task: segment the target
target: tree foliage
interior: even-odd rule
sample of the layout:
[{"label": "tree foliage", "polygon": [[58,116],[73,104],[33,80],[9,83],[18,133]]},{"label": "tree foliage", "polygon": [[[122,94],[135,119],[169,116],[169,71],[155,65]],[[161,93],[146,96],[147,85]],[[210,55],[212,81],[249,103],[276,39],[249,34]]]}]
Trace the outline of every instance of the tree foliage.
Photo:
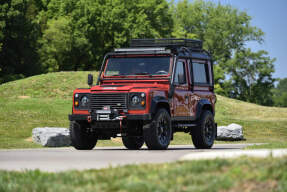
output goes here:
[{"label": "tree foliage", "polygon": [[282,78],[284,79],[279,79],[279,81],[275,89],[273,89],[273,90],[274,96],[273,94],[273,99],[275,106],[286,107],[287,107],[287,78]]},{"label": "tree foliage", "polygon": [[136,0],[132,1],[118,0],[102,0],[98,1],[90,0],[3,0],[0,4],[0,61],[0,72],[1,78],[0,83],[6,81],[43,72],[48,72],[66,70],[85,70],[98,69],[105,53],[116,47],[127,46],[131,38],[156,38],[169,37],[173,28],[173,22],[171,13],[168,4],[165,0]]},{"label": "tree foliage", "polygon": [[177,23],[173,35],[176,37],[192,37],[203,40],[205,49],[209,51],[212,55],[214,60],[219,64],[221,68],[224,68],[225,63],[232,57],[234,51],[242,49],[248,41],[252,41],[263,42],[263,33],[259,28],[250,25],[251,18],[246,12],[242,12],[228,5],[224,5],[207,2],[201,0],[197,0],[191,3],[187,0],[179,1],[175,8],[174,15],[175,23]]},{"label": "tree foliage", "polygon": [[0,82],[12,80],[16,79],[20,77],[36,74],[39,72],[39,66],[37,62],[36,46],[37,36],[37,27],[28,15],[30,5],[29,1],[23,0],[1,0],[0,5],[0,70]]}]

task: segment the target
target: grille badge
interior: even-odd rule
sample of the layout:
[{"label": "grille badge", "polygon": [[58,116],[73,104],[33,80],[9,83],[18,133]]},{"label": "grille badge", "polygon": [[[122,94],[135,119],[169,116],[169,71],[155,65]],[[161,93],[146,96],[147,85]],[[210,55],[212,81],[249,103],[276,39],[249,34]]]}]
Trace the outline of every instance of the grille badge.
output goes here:
[{"label": "grille badge", "polygon": [[103,106],[103,110],[110,110],[110,106]]}]

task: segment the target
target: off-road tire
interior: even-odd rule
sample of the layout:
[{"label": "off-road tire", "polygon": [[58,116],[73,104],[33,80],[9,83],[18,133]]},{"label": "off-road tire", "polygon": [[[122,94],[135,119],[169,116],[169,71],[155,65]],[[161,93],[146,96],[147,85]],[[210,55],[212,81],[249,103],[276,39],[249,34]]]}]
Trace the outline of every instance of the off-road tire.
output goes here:
[{"label": "off-road tire", "polygon": [[213,146],[216,134],[216,128],[213,115],[210,111],[206,110],[204,110],[201,115],[198,124],[199,125],[192,130],[192,139],[194,146],[198,149],[209,149]]},{"label": "off-road tire", "polygon": [[127,149],[133,150],[137,150],[141,148],[143,146],[144,142],[144,141],[143,137],[122,137],[122,141],[124,145]]},{"label": "off-road tire", "polygon": [[148,124],[144,125],[143,130],[144,140],[149,150],[163,150],[167,149],[171,139],[172,133],[171,119],[170,115],[166,109],[162,108],[157,111],[157,112],[153,118],[152,122]]},{"label": "off-road tire", "polygon": [[83,123],[81,126],[81,124],[74,121],[71,121],[70,124],[70,139],[71,137],[72,146],[78,150],[92,150],[95,146],[97,142],[97,138],[90,133],[88,132],[87,128]]}]

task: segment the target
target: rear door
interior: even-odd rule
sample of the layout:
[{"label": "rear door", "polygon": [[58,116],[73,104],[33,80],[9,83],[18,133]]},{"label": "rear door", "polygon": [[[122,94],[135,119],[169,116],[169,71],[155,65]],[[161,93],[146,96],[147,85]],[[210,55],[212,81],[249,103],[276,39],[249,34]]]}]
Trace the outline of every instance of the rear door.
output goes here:
[{"label": "rear door", "polygon": [[189,89],[187,72],[188,70],[186,60],[182,59],[179,59],[176,64],[176,66],[174,76],[174,87],[175,85],[173,97],[174,119],[175,120],[185,120],[190,116],[189,101]]},{"label": "rear door", "polygon": [[192,71],[191,73],[193,77],[193,84],[192,89],[193,87],[193,93],[191,101],[192,108],[193,112],[192,112],[195,116],[196,108],[197,104],[199,100],[203,99],[207,99],[208,100],[212,103],[213,98],[213,94],[211,94],[213,90],[213,82],[212,76],[211,65],[210,61],[206,60],[193,59],[192,62]]}]

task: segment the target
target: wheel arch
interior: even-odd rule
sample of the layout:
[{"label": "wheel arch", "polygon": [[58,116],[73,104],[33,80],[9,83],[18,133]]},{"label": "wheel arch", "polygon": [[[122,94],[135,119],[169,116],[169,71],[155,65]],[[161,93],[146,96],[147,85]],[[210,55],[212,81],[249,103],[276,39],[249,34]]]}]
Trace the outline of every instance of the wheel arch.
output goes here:
[{"label": "wheel arch", "polygon": [[213,115],[214,117],[215,113],[211,103],[208,99],[202,99],[198,102],[197,106],[196,117],[196,119],[199,119],[203,111],[206,110],[210,111]]},{"label": "wheel arch", "polygon": [[163,108],[167,110],[170,115],[170,106],[168,101],[167,98],[166,98],[162,96],[157,96],[153,98],[151,102],[151,105],[150,112],[152,115],[153,116],[154,116],[159,108]]}]

